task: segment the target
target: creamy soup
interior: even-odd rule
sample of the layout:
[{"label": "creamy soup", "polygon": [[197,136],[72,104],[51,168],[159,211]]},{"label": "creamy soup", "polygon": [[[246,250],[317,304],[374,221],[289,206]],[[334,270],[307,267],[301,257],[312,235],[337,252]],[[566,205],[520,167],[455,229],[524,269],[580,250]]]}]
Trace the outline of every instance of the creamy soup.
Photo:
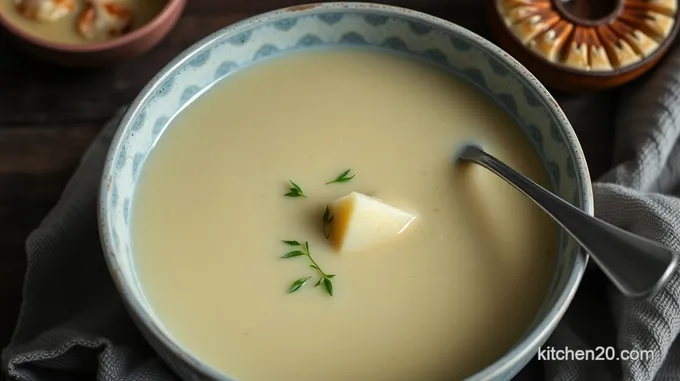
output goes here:
[{"label": "creamy soup", "polygon": [[[152,20],[165,6],[168,0],[98,0],[94,1],[86,0],[0,0],[0,12],[12,23],[27,33],[39,38],[53,42],[69,44],[84,44],[105,41],[125,34],[142,26]],[[50,6],[45,3],[55,3],[56,7]]]},{"label": "creamy soup", "polygon": [[[453,163],[456,150],[463,142],[474,141],[538,182],[548,186],[546,173],[527,140],[506,114],[477,90],[440,70],[408,58],[364,50],[333,50],[292,54],[270,60],[227,77],[198,98],[173,119],[144,164],[133,202],[131,222],[136,272],[145,297],[164,327],[184,348],[212,367],[243,381],[295,380],[300,381],[449,381],[469,376],[498,359],[522,337],[540,308],[555,271],[558,226],[516,190],[480,167]],[[323,223],[326,207],[335,200],[354,192],[376,198],[415,217],[400,234],[364,250],[339,251],[325,238]],[[301,249],[282,240],[308,241],[310,254],[283,259],[281,255]],[[323,275],[310,265],[317,264],[333,287],[331,297]],[[354,228],[354,235],[371,235]],[[293,281],[310,278],[303,286]]]}]

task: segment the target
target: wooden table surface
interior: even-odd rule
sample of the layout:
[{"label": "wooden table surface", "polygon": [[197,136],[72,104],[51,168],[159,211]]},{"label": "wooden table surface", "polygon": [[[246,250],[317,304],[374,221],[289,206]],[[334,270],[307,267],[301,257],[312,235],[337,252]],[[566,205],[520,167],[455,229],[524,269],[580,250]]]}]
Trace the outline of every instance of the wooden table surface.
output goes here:
[{"label": "wooden table surface", "polygon": [[[302,3],[291,0],[189,0],[187,8],[177,26],[161,44],[146,55],[116,67],[92,70],[62,68],[38,60],[24,52],[12,43],[4,30],[0,30],[0,349],[7,344],[14,326],[21,299],[22,282],[25,268],[24,240],[59,198],[62,189],[78,162],[81,155],[106,121],[116,110],[132,101],[138,92],[159,69],[184,49],[206,35],[245,17],[275,8]],[[416,9],[451,20],[486,36],[481,1],[419,0],[393,0],[382,2]],[[586,134],[601,136],[607,142],[611,135],[607,133],[585,131]],[[599,151],[602,143],[592,142],[592,152]],[[572,112],[581,113],[581,107],[577,101]]]}]

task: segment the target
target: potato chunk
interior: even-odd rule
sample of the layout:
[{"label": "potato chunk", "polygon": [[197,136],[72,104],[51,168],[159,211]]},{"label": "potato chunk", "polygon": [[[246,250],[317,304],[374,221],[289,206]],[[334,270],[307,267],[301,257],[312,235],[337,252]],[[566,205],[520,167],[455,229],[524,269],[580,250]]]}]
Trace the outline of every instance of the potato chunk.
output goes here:
[{"label": "potato chunk", "polygon": [[329,240],[336,250],[345,252],[362,250],[394,238],[405,230],[416,217],[408,213],[385,203],[378,199],[357,192],[353,192],[332,202],[329,207],[334,219],[329,227]]}]

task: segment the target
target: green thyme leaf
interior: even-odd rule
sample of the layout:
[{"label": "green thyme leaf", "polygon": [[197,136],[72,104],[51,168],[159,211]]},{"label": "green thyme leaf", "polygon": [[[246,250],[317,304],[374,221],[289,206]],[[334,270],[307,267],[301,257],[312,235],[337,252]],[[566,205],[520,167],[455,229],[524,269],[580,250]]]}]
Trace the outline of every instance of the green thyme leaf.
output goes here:
[{"label": "green thyme leaf", "polygon": [[333,296],[333,285],[330,279],[326,277],[323,278],[323,283],[326,290],[330,296]]},{"label": "green thyme leaf", "polygon": [[294,250],[283,255],[281,258],[292,258],[305,255],[305,253],[300,250]]},{"label": "green thyme leaf", "polygon": [[288,245],[293,246],[300,246],[300,243],[298,241],[290,240],[282,240],[282,242]]},{"label": "green thyme leaf", "polygon": [[290,287],[289,292],[289,293],[293,293],[300,289],[300,288],[304,286],[311,277],[303,277],[305,278],[300,278],[293,282]]},{"label": "green thyme leaf", "polygon": [[289,188],[289,192],[284,195],[284,196],[291,197],[306,197],[306,196],[302,190],[296,183],[291,180],[289,180],[289,181],[292,186],[293,187]]},{"label": "green thyme leaf", "polygon": [[349,176],[351,169],[347,169],[339,175],[333,180],[326,183],[326,185],[334,183],[343,183],[348,182],[355,177],[355,173],[350,176]]},{"label": "green thyme leaf", "polygon": [[334,215],[332,215],[328,205],[327,205],[324,213],[322,218],[323,224],[323,229],[325,238],[328,239],[330,235],[328,227],[329,227],[332,222],[334,218]]}]

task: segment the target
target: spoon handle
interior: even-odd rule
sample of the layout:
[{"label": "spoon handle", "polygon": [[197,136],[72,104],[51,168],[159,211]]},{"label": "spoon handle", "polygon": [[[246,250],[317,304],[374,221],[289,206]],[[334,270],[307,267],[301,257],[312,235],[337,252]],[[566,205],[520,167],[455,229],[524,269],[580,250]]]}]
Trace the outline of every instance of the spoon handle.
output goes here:
[{"label": "spoon handle", "polygon": [[468,146],[463,151],[459,159],[476,163],[486,168],[508,182],[535,202],[573,237],[590,254],[601,269],[625,296],[636,298],[649,297],[653,295],[667,282],[677,265],[677,256],[671,249],[648,239],[633,234],[587,214],[568,203],[508,166],[498,159],[475,146]]}]

